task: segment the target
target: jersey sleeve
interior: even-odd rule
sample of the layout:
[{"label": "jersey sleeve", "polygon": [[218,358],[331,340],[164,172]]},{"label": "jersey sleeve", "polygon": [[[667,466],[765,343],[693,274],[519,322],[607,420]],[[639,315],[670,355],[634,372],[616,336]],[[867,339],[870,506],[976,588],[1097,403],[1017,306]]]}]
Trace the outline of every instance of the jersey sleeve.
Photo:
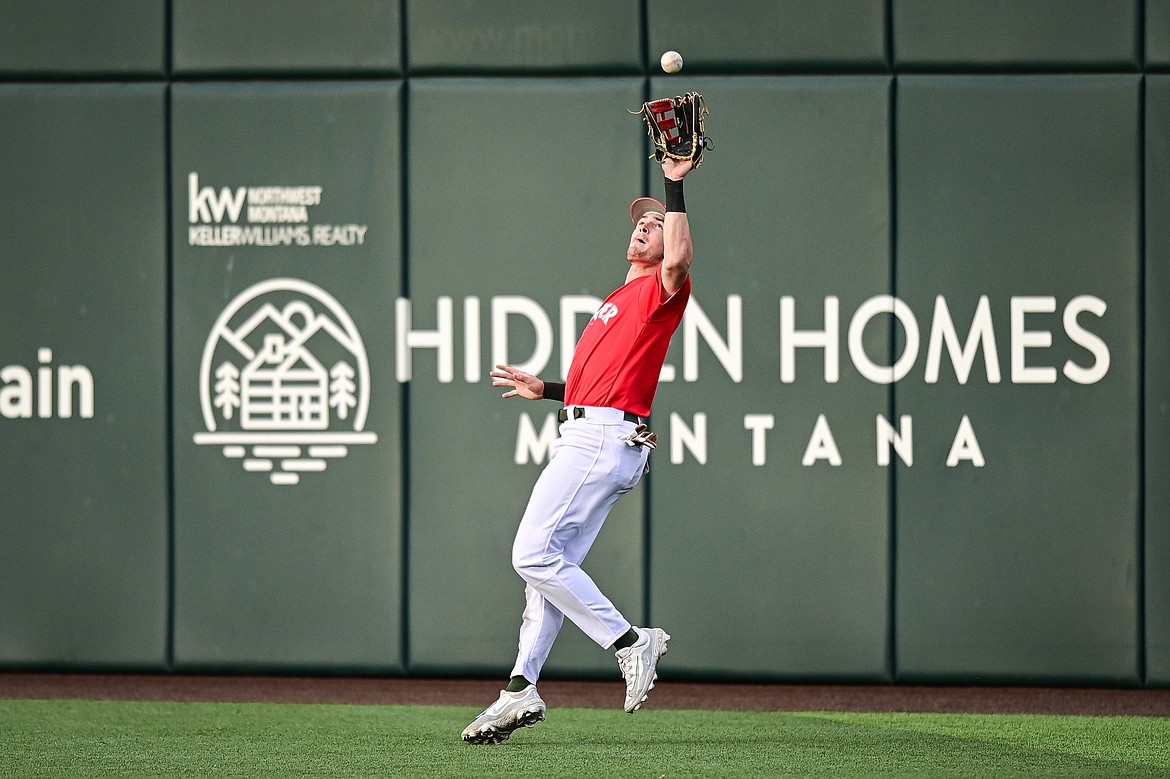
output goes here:
[{"label": "jersey sleeve", "polygon": [[680,306],[685,306],[689,298],[691,287],[691,280],[688,276],[681,287],[672,295],[664,300],[665,290],[661,276],[661,265],[653,275],[653,284],[647,284],[639,298],[639,302],[642,321],[662,320],[670,318],[674,309]]}]

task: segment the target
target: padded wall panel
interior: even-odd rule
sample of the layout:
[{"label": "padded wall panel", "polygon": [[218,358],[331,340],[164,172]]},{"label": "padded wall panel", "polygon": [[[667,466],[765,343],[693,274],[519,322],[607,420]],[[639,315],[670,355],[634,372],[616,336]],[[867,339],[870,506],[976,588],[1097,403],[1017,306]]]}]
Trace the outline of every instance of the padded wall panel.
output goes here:
[{"label": "padded wall panel", "polygon": [[[913,368],[895,386],[896,414],[913,417],[914,462],[897,470],[897,667],[900,680],[1031,681],[1129,684],[1137,681],[1138,424],[1139,78],[1103,77],[904,78],[899,81],[897,127],[897,293],[914,314],[921,335]],[[969,353],[970,370],[956,370],[954,355],[972,331],[984,334],[980,350]],[[953,346],[944,346],[939,297],[958,336]],[[934,381],[929,380],[931,341],[937,344]],[[981,296],[987,309],[977,316]]]},{"label": "padded wall panel", "polygon": [[898,69],[934,68],[992,70],[1054,69],[1135,70],[1140,68],[1139,10],[1137,0],[892,0],[894,63]]},{"label": "padded wall panel", "polygon": [[0,86],[0,182],[0,229],[5,235],[0,283],[0,529],[0,664],[161,669],[166,661],[168,593],[168,515],[167,456],[164,90],[161,86],[40,86]]},{"label": "padded wall panel", "polygon": [[603,72],[632,72],[641,69],[640,3],[636,0],[597,0],[588,4],[551,3],[540,0],[517,0],[504,4],[490,4],[469,0],[407,0],[408,51],[411,74],[462,72],[488,73],[495,72],[588,72],[593,75]]},{"label": "padded wall panel", "polygon": [[176,74],[349,74],[364,73],[390,75],[401,73],[401,31],[399,3],[370,0],[332,0],[326,4],[312,0],[254,0],[244,3],[227,0],[173,0],[173,67]]},{"label": "padded wall panel", "polygon": [[[647,17],[650,69],[660,75],[658,59],[664,51],[673,49],[683,54],[685,65],[682,78],[696,70],[728,70],[807,69],[874,70],[886,68],[885,0],[840,0],[830,3],[813,0],[745,0],[721,6],[719,13],[711,13],[712,5],[704,0],[679,0],[671,3],[647,3]],[[666,88],[687,91],[678,79],[663,83]],[[703,20],[693,24],[679,24],[680,19]]]},{"label": "padded wall panel", "polygon": [[[487,374],[500,358],[557,381],[583,328],[601,300],[624,281],[629,230],[628,203],[642,192],[643,133],[626,109],[641,102],[638,80],[449,80],[413,81],[410,96],[410,290],[413,330],[443,332],[449,351],[426,347],[410,349],[410,552],[409,573],[410,661],[413,672],[475,672],[506,676],[515,657],[524,586],[511,567],[512,540],[540,467],[532,461],[516,463],[522,427],[555,435],[556,402],[502,399]],[[620,499],[583,567],[629,619],[643,619],[643,487]],[[603,652],[567,621],[546,667],[550,673],[616,674],[612,653]],[[452,105],[482,118],[477,136],[449,132]],[[550,131],[549,120],[562,115],[567,101],[573,105],[577,119]],[[439,314],[442,299],[450,300],[450,317]],[[505,345],[506,353],[497,356],[493,343]]]},{"label": "padded wall panel", "polygon": [[393,374],[393,302],[400,292],[400,85],[336,82],[327,84],[193,84],[174,87],[172,136],[175,587],[175,663],[182,668],[270,668],[389,671],[401,670],[402,537],[401,389]]},{"label": "padded wall panel", "polygon": [[[888,78],[734,78],[699,78],[689,82],[708,97],[715,150],[687,180],[689,217],[695,246],[691,318],[700,307],[725,342],[739,344],[722,358],[705,342],[687,346],[686,324],[676,333],[668,361],[675,379],[662,385],[655,402],[654,426],[662,438],[651,458],[651,619],[677,637],[662,673],[874,680],[888,678],[889,514],[886,471],[873,458],[874,418],[888,410],[888,388],[867,382],[851,367],[844,345],[849,316],[864,300],[889,290]],[[836,351],[808,345],[791,349],[792,381],[782,381],[783,345],[795,339],[781,328],[781,299],[792,299],[796,332],[839,331]],[[746,154],[759,132],[759,116],[767,115],[776,154]],[[888,349],[888,329],[879,324],[865,332],[866,347],[880,360]],[[743,313],[737,338],[730,338],[733,309]],[[705,424],[705,446],[686,445]],[[660,192],[661,171],[651,163],[651,177]],[[835,299],[838,313],[825,316],[827,298]],[[655,95],[669,89],[664,80],[653,81]]]},{"label": "padded wall panel", "polygon": [[166,73],[166,10],[164,0],[104,0],[100,2],[80,3],[75,0],[0,0],[0,77],[22,78],[37,77],[163,77]]},{"label": "padded wall panel", "polygon": [[1151,684],[1170,685],[1170,481],[1165,477],[1170,471],[1170,216],[1170,76],[1147,77],[1146,92],[1146,196],[1145,357],[1145,582],[1147,677]]},{"label": "padded wall panel", "polygon": [[1164,71],[1170,66],[1170,0],[1145,0],[1144,6],[1145,12],[1144,28],[1145,38],[1145,59],[1147,67],[1153,68]]}]

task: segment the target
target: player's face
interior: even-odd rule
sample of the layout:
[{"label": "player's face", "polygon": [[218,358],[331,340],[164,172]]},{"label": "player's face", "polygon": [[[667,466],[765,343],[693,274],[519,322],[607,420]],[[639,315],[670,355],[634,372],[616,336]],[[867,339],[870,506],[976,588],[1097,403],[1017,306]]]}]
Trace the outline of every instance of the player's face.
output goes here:
[{"label": "player's face", "polygon": [[664,258],[663,215],[655,212],[651,212],[644,215],[635,226],[632,234],[627,252],[627,259],[631,262],[655,262],[660,261]]}]

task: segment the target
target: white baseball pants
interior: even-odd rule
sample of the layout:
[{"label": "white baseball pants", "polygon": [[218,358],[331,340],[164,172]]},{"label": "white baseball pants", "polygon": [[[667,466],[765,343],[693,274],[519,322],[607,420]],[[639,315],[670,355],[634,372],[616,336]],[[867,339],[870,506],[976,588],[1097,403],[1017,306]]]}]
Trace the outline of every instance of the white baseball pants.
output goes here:
[{"label": "white baseball pants", "polygon": [[635,487],[645,472],[649,448],[628,446],[619,438],[630,433],[636,425],[624,419],[621,410],[587,407],[585,418],[568,420],[560,424],[560,437],[551,445],[549,461],[536,482],[513,545],[513,567],[527,584],[517,660],[511,674],[536,682],[566,616],[602,648],[608,648],[632,626],[580,567],[618,498]]}]

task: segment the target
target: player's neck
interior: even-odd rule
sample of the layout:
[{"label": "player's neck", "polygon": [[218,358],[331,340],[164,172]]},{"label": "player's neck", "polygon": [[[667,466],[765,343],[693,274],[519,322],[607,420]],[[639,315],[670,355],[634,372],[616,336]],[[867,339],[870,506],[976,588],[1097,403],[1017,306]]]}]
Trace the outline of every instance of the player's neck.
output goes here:
[{"label": "player's neck", "polygon": [[632,261],[626,278],[626,284],[637,278],[651,275],[656,272],[659,264],[657,262],[650,264]]}]

